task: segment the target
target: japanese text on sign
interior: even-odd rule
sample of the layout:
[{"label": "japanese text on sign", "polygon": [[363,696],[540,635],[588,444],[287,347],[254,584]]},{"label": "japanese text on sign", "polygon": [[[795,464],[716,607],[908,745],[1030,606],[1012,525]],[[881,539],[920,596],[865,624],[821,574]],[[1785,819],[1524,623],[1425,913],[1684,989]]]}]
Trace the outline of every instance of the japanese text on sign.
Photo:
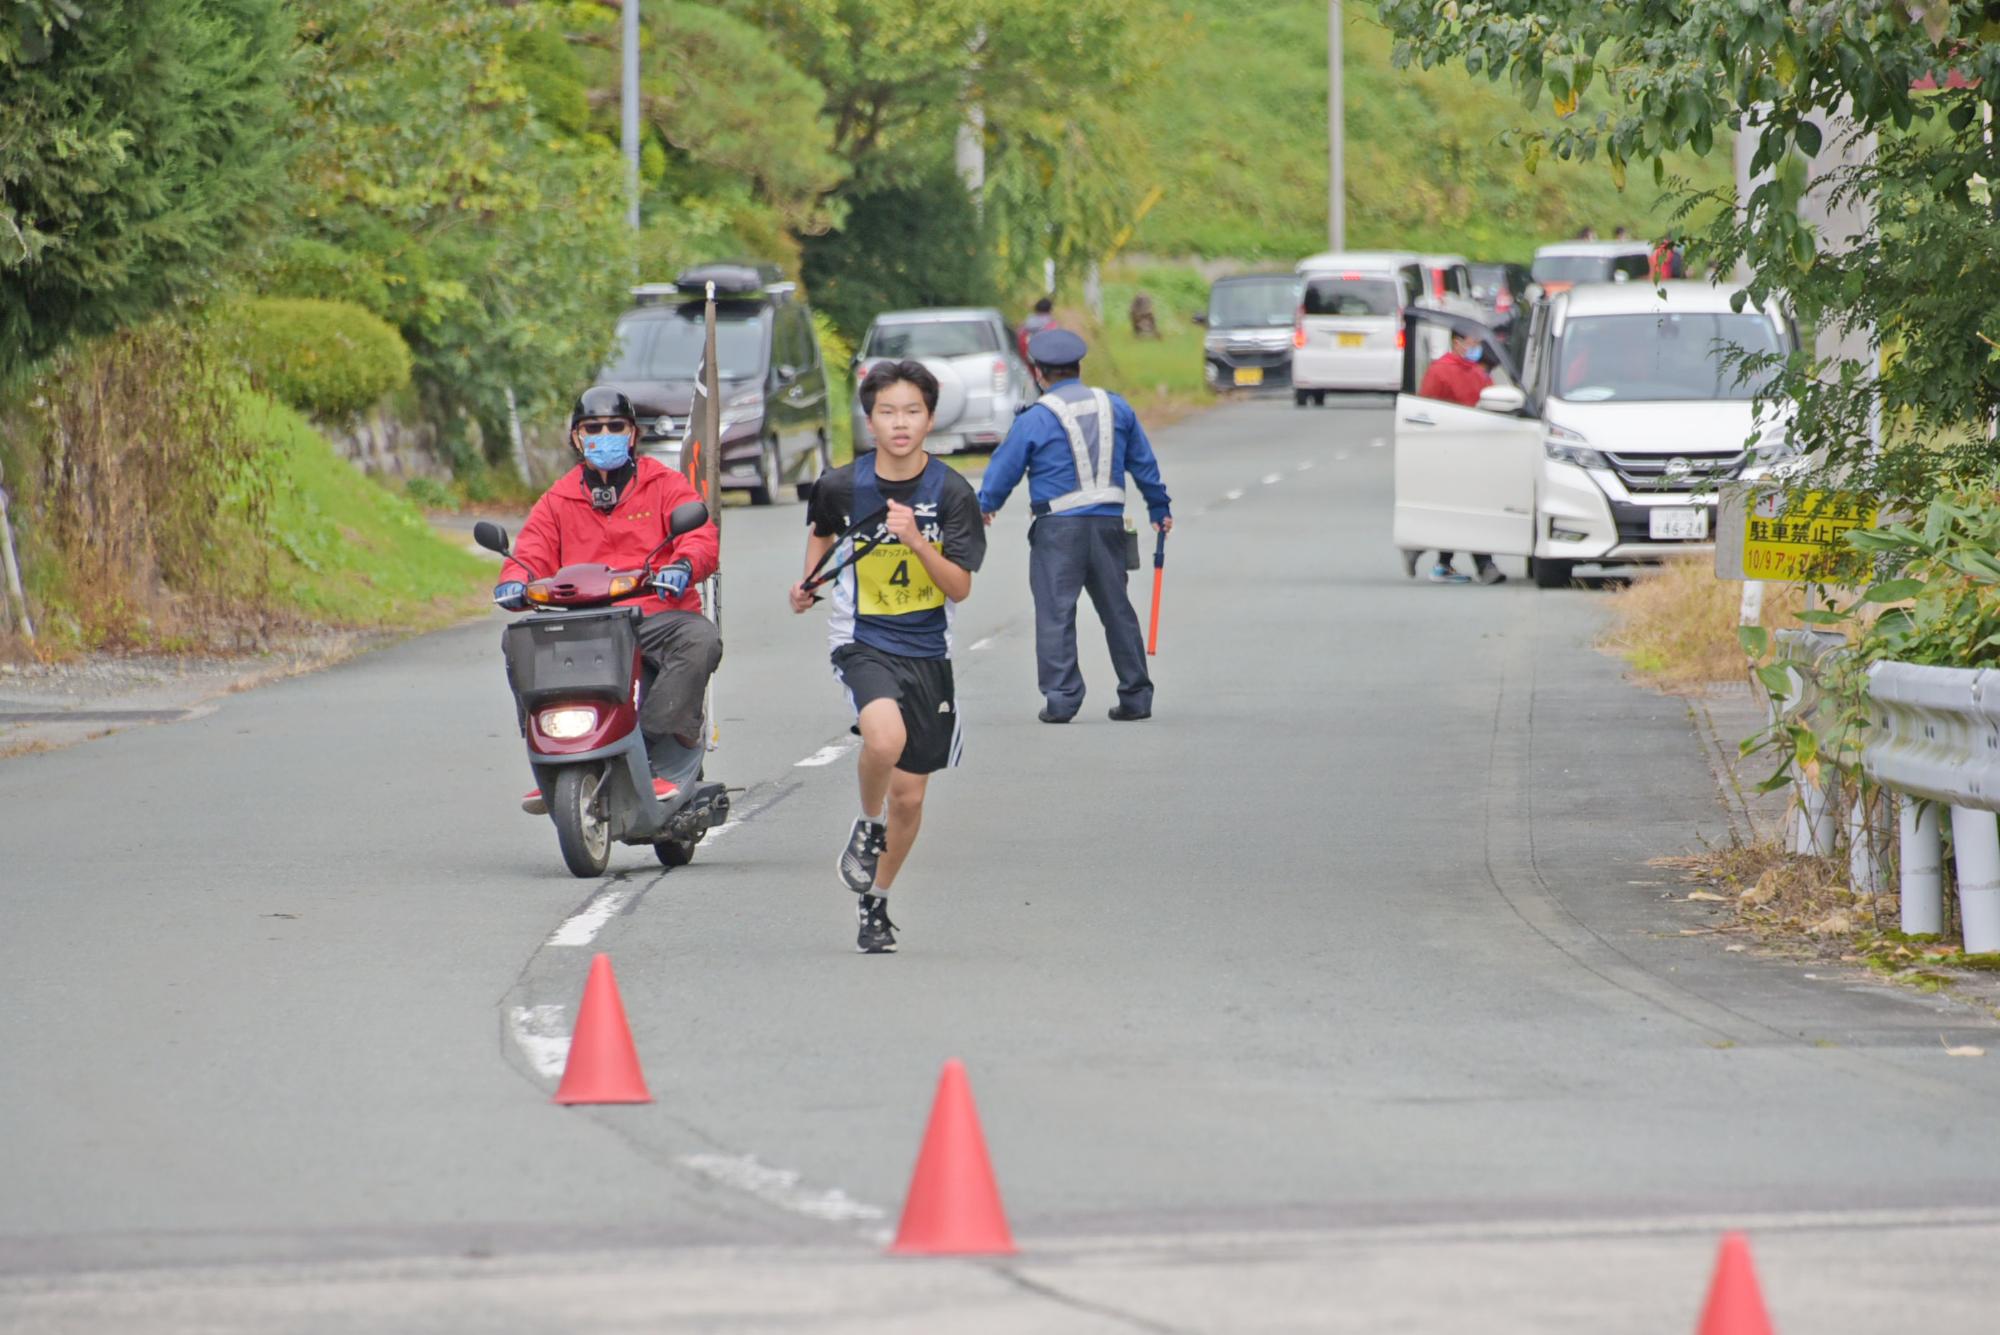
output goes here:
[{"label": "japanese text on sign", "polygon": [[1752,579],[1781,580],[1835,578],[1851,559],[1853,551],[1844,538],[1847,531],[1875,526],[1877,511],[1872,499],[1854,493],[1813,491],[1796,494],[1775,490],[1757,494],[1745,517],[1742,551],[1744,576]]}]

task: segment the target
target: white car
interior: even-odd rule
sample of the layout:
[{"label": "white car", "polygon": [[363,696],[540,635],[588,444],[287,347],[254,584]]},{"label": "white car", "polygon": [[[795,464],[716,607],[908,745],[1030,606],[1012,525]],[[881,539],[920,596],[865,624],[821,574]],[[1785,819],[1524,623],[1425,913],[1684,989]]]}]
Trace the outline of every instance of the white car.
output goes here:
[{"label": "white car", "polygon": [[1619,240],[1615,241],[1575,241],[1546,245],[1536,251],[1530,272],[1531,277],[1549,297],[1586,283],[1644,281],[1652,276],[1652,244],[1642,241]]},{"label": "white car", "polygon": [[[880,360],[919,360],[938,378],[940,394],[927,447],[933,453],[995,448],[1005,438],[1019,409],[1038,397],[1026,365],[1017,354],[1001,313],[994,308],[942,308],[883,312],[870,323],[851,366],[855,387]],[[859,451],[873,447],[858,395],[852,405],[854,440]]]},{"label": "white car", "polygon": [[1293,333],[1292,380],[1295,404],[1324,403],[1327,393],[1394,393],[1402,374],[1403,313],[1406,309],[1427,304],[1425,276],[1421,258],[1413,252],[1339,252],[1314,255],[1297,265],[1301,295]]},{"label": "white car", "polygon": [[[1750,306],[1736,314],[1728,291],[1700,281],[1583,285],[1539,306],[1518,374],[1486,326],[1440,312],[1410,311],[1403,386],[1396,403],[1394,542],[1405,551],[1443,550],[1526,557],[1539,587],[1565,587],[1578,564],[1618,565],[1658,561],[1676,553],[1711,551],[1716,482],[1760,476],[1793,453],[1787,413],[1767,406],[1761,419],[1752,401],[1754,388],[1725,357],[1725,348],[1782,355],[1797,346],[1797,333],[1781,311]],[[1473,407],[1422,394],[1435,328],[1479,335],[1496,379]]]}]

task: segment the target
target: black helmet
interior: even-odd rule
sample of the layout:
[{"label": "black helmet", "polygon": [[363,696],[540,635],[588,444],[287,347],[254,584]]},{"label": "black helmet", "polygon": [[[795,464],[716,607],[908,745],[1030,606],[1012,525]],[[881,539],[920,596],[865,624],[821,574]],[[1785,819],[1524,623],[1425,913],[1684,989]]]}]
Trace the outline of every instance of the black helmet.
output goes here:
[{"label": "black helmet", "polygon": [[630,401],[625,394],[610,386],[598,385],[584,390],[573,407],[570,426],[573,431],[582,420],[594,418],[621,418],[637,424],[638,417]]}]

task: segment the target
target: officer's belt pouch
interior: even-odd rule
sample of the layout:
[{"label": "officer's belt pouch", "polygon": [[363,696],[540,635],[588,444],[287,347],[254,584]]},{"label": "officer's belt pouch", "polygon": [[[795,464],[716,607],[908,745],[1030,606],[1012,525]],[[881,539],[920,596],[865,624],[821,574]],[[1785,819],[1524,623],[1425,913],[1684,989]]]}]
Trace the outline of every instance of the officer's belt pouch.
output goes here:
[{"label": "officer's belt pouch", "polygon": [[615,703],[628,699],[632,688],[632,666],[636,640],[633,618],[625,616],[570,618],[555,617],[515,623],[504,632],[504,652],[511,685],[522,706],[531,710],[553,700],[585,698]]},{"label": "officer's belt pouch", "polygon": [[1141,570],[1141,552],[1138,532],[1128,522],[1123,533],[1124,568],[1129,572]]}]

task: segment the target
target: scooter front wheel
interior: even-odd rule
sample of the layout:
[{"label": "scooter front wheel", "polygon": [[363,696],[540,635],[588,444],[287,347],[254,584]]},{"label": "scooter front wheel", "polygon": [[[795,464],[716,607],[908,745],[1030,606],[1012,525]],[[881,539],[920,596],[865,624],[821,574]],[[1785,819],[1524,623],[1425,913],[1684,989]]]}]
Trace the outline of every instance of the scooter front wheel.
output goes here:
[{"label": "scooter front wheel", "polygon": [[571,873],[578,878],[594,878],[602,875],[608,866],[610,847],[609,827],[602,807],[603,770],[594,766],[579,765],[562,769],[554,787],[550,810],[563,858]]}]

